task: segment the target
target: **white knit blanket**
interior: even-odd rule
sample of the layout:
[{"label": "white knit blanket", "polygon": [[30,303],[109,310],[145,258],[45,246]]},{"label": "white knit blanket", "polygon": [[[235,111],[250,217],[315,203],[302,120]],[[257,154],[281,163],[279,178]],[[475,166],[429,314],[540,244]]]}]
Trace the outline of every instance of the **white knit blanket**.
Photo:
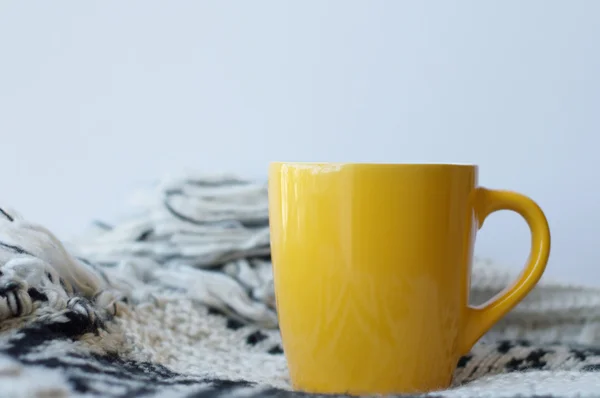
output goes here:
[{"label": "white knit blanket", "polygon": [[[52,233],[5,207],[0,208],[0,397],[66,396],[151,397],[190,397],[213,396],[256,397],[299,395],[291,391],[277,327],[270,260],[266,185],[232,176],[186,176],[164,180],[142,198],[131,217],[112,226],[97,222],[92,231],[66,247]],[[600,396],[600,291],[545,280],[458,363],[452,388],[429,395],[444,397],[469,397]],[[472,282],[472,302],[481,302],[500,291],[517,276],[489,261],[475,260]]]}]

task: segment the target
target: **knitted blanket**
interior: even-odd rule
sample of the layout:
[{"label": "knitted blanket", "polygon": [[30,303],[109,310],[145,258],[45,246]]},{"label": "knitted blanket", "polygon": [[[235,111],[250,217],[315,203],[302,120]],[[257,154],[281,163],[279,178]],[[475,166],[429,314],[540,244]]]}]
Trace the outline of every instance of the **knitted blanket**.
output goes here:
[{"label": "knitted blanket", "polygon": [[[269,252],[266,184],[229,176],[188,176],[166,179],[142,196],[131,217],[113,225],[97,222],[92,230],[67,246],[48,230],[5,207],[0,208],[0,397],[210,397],[293,397],[306,395],[291,391],[277,324]],[[600,396],[600,290],[570,286],[544,279],[535,290],[476,345],[470,354],[460,359],[451,389],[428,394],[441,397],[565,397]],[[473,271],[471,301],[480,303],[510,284],[516,275],[490,261],[476,259]]]}]

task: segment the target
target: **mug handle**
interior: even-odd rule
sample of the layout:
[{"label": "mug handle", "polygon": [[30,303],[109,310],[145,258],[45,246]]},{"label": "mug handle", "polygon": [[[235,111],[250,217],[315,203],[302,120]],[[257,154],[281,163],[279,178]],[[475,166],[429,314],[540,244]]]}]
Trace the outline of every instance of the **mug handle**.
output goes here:
[{"label": "mug handle", "polygon": [[465,321],[465,326],[462,337],[461,354],[466,355],[479,339],[498,321],[519,303],[535,286],[543,274],[549,257],[551,240],[548,222],[541,208],[531,198],[515,192],[481,188],[476,188],[473,205],[479,228],[483,225],[484,221],[491,213],[501,210],[510,210],[519,214],[526,220],[531,232],[531,248],[528,262],[523,272],[511,287],[481,306],[475,307],[467,306]]}]

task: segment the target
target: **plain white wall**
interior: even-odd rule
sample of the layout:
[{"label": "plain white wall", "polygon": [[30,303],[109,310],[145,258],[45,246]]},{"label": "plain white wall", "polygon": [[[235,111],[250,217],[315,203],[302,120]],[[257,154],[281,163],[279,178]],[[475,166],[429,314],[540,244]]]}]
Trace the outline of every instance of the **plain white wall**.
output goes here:
[{"label": "plain white wall", "polygon": [[[501,2],[357,1],[143,1],[85,2],[3,1],[0,9],[0,199],[67,238],[81,230],[94,217],[109,217],[121,211],[131,190],[167,172],[188,169],[235,172],[252,177],[264,177],[269,160],[300,160],[479,163],[482,185],[518,190],[535,198],[547,213],[553,232],[553,251],[548,273],[572,282],[600,284],[600,195],[598,154],[600,117],[600,1],[505,1]],[[476,251],[518,269],[526,259],[530,237],[523,221],[511,213],[494,214],[479,235]]]}]

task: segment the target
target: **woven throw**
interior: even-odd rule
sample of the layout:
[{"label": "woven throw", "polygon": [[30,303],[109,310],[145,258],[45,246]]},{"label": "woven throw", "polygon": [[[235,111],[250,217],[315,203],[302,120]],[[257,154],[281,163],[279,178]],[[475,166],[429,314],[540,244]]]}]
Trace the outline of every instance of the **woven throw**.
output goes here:
[{"label": "woven throw", "polygon": [[[137,197],[130,216],[112,225],[100,222],[69,244],[63,243],[47,229],[5,207],[0,208],[0,396],[5,397],[285,397],[308,396],[291,390],[277,324],[270,259],[266,184],[231,176],[188,175],[163,180]],[[441,397],[567,397],[600,396],[600,290],[566,285],[545,278],[532,293],[480,341],[469,354],[459,360],[451,389],[428,394]],[[517,275],[489,260],[474,260],[471,299],[474,304],[484,302],[510,284]]]}]

